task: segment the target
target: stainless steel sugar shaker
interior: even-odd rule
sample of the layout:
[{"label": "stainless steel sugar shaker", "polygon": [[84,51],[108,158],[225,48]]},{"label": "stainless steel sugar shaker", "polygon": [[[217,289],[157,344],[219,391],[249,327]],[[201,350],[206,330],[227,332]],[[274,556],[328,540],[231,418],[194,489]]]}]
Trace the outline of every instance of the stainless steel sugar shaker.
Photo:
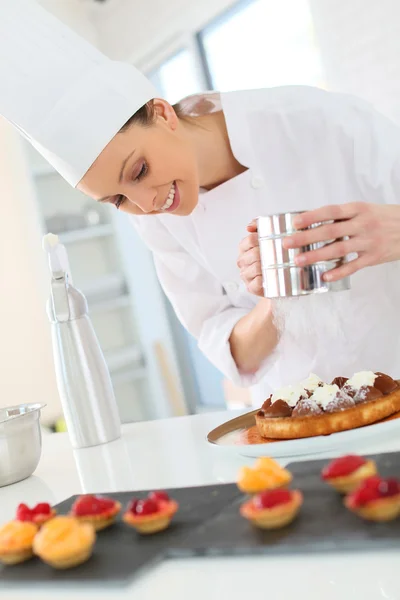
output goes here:
[{"label": "stainless steel sugar shaker", "polygon": [[[333,241],[316,243],[309,246],[296,249],[284,249],[282,245],[283,239],[296,231],[293,222],[294,218],[303,211],[297,211],[258,217],[257,223],[262,269],[264,296],[270,298],[289,297],[336,291],[350,290],[350,279],[346,278],[333,282],[328,282],[323,280],[324,273],[343,264],[346,260],[342,258],[336,260],[319,262],[315,264],[302,267],[296,266],[294,259],[299,253],[318,249]],[[318,223],[311,226],[313,228],[322,225]]]}]

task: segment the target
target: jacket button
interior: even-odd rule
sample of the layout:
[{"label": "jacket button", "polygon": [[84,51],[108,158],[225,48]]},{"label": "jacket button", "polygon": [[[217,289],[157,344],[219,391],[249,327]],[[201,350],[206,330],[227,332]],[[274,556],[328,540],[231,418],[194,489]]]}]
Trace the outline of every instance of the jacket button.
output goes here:
[{"label": "jacket button", "polygon": [[258,176],[253,176],[251,180],[251,186],[255,189],[259,189],[264,186],[264,181],[262,177]]},{"label": "jacket button", "polygon": [[233,281],[229,281],[224,283],[224,287],[227,293],[235,293],[238,289],[239,287],[237,283]]}]

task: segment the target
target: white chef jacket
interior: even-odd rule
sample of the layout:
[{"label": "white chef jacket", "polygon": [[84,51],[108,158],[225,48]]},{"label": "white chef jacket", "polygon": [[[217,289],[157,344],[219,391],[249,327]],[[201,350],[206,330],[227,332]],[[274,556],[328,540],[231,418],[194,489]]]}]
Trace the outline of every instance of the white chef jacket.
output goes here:
[{"label": "white chef jacket", "polygon": [[248,293],[240,278],[236,263],[239,243],[246,235],[246,225],[258,215],[313,209],[324,205],[360,201],[391,204],[400,202],[400,129],[358,98],[303,86],[288,87],[221,93],[221,100],[233,154],[248,170],[199,197],[199,203],[191,215],[183,217],[168,214],[133,218],[141,236],[153,253],[158,277],[182,324],[197,338],[200,349],[216,367],[237,384],[252,388],[253,403],[257,406],[276,388],[295,382],[314,372],[328,382],[335,376],[350,376],[358,370],[382,371],[400,379],[400,280],[399,263],[391,263],[362,270],[351,277],[351,290],[347,291],[275,301],[275,309],[283,331],[277,347],[254,375],[240,373],[230,353],[229,338],[234,325],[251,310],[261,299]]}]

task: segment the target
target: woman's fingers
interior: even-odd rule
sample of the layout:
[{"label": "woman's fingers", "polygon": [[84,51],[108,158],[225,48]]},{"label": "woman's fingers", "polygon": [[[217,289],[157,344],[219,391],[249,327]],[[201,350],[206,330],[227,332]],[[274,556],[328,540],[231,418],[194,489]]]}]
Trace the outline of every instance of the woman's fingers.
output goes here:
[{"label": "woman's fingers", "polygon": [[257,233],[251,233],[243,239],[239,246],[239,256],[244,253],[251,249],[259,246]]},{"label": "woman's fingers", "polygon": [[[393,261],[400,260],[400,205],[380,205],[362,202],[356,202],[340,205],[331,205],[298,215],[294,221],[295,227],[300,230],[283,239],[283,247],[288,248],[302,248],[303,252],[295,258],[296,265],[302,266],[337,259],[351,255],[356,255],[355,260],[350,260],[337,268],[325,273],[324,279],[328,281],[336,281],[349,276],[366,267]],[[249,235],[242,241],[238,262],[241,272],[241,277],[251,293],[262,295],[262,280],[257,231],[257,221],[252,221],[248,226]],[[325,243],[321,248],[307,251],[307,245]],[[319,223],[324,223],[316,227],[306,228]]]},{"label": "woman's fingers", "polygon": [[258,221],[254,220],[249,223],[247,227],[247,231],[253,233],[257,232],[257,222]]},{"label": "woman's fingers", "polygon": [[262,280],[262,276],[260,275],[255,278],[247,285],[247,289],[251,294],[259,296],[264,296]]},{"label": "woman's fingers", "polygon": [[336,281],[345,278],[370,265],[371,264],[367,254],[362,254],[355,259],[348,262],[343,265],[324,274],[323,279],[330,282]]},{"label": "woman's fingers", "polygon": [[262,275],[261,263],[259,261],[255,262],[249,266],[247,266],[241,270],[241,275],[242,279],[248,282],[256,278],[257,277]]},{"label": "woman's fingers", "polygon": [[366,251],[368,247],[368,243],[366,239],[360,238],[352,238],[343,240],[326,245],[320,249],[307,252],[300,254],[294,259],[297,266],[304,266],[323,261],[338,259],[353,253],[358,253]]},{"label": "woman's fingers", "polygon": [[345,237],[350,237],[357,234],[360,229],[359,225],[356,220],[353,219],[348,221],[342,221],[323,225],[303,231],[298,232],[284,238],[282,244],[285,249],[304,247],[320,242],[326,242]]},{"label": "woman's fingers", "polygon": [[294,224],[296,228],[301,229],[309,226],[313,224],[329,221],[347,220],[351,219],[365,210],[367,210],[368,205],[365,203],[356,202],[354,203],[350,203],[339,205],[331,205],[323,207],[310,211],[305,212],[297,216],[294,220]]},{"label": "woman's fingers", "polygon": [[237,266],[242,270],[242,269],[254,264],[255,263],[260,262],[260,251],[258,247],[251,249],[240,255],[237,262]]},{"label": "woman's fingers", "polygon": [[259,245],[257,231],[257,226],[256,221],[252,221],[248,226],[249,235],[244,238],[240,244],[239,249],[239,258],[238,256],[237,264],[240,270],[240,277],[245,284],[247,289],[252,295],[263,296],[262,276]]}]

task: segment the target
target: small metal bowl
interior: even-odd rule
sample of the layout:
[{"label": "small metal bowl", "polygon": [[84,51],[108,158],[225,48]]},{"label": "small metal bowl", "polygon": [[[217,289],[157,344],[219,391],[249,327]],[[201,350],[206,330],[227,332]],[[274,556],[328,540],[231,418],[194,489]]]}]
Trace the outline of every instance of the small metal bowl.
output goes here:
[{"label": "small metal bowl", "polygon": [[0,487],[12,484],[29,477],[35,471],[40,459],[42,445],[41,441],[40,412],[46,405],[37,403],[28,403],[0,409]]},{"label": "small metal bowl", "polygon": [[[350,281],[348,277],[335,282],[326,282],[323,278],[324,273],[345,263],[345,258],[332,261],[322,261],[309,266],[299,267],[295,264],[295,257],[301,253],[316,250],[336,241],[319,242],[305,247],[294,249],[284,249],[282,243],[284,238],[296,231],[292,221],[301,212],[294,212],[266,216],[257,218],[257,226],[262,268],[264,295],[269,298],[278,298],[346,290],[350,289]],[[322,223],[311,225],[310,229],[320,226]]]}]

